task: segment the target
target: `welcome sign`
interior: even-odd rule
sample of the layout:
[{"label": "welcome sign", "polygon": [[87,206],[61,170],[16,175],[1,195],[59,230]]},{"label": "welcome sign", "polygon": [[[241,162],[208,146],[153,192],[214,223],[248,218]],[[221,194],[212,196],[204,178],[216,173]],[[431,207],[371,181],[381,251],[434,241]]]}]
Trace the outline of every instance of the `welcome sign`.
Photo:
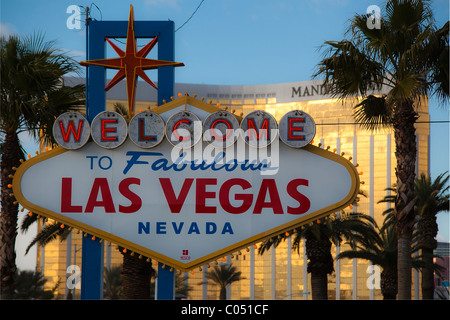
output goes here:
[{"label": "welcome sign", "polygon": [[[128,123],[121,120],[101,121],[97,131],[94,119],[90,125],[83,117],[55,123],[56,132],[68,143],[78,140],[83,146],[75,150],[59,147],[28,160],[18,168],[13,181],[14,195],[25,208],[120,245],[130,250],[181,270],[187,271],[262,240],[334,212],[349,205],[357,195],[359,183],[358,173],[349,161],[340,156],[309,144],[301,147],[284,143],[284,139],[293,142],[305,141],[308,131],[308,116],[302,112],[303,122],[291,114],[283,125],[262,111],[242,119],[231,114],[213,119],[209,118],[211,114],[224,111],[187,96],[151,110],[160,119],[150,121],[138,120],[146,114],[138,114]],[[138,142],[153,141],[150,147]],[[239,133],[232,131],[239,123]],[[190,143],[176,146],[176,141]],[[205,124],[210,128],[216,131],[205,131]],[[187,116],[177,118],[183,111]],[[93,136],[97,134],[101,138],[97,141]],[[117,139],[114,148],[110,143]]]}]

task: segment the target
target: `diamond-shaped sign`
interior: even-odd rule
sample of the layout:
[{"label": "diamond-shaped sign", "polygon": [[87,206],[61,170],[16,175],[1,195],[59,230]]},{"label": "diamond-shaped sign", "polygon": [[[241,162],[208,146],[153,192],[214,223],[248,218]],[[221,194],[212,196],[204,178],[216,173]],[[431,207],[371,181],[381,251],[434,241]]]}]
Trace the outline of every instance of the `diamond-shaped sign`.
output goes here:
[{"label": "diamond-shaped sign", "polygon": [[[218,149],[203,140],[188,149],[175,148],[167,139],[149,149],[140,147],[129,138],[116,149],[103,148],[94,142],[89,142],[78,150],[67,150],[60,147],[28,160],[18,168],[13,181],[14,195],[25,208],[120,245],[130,250],[184,271],[189,270],[262,240],[341,209],[350,204],[356,196],[359,184],[358,174],[352,164],[341,156],[311,145],[301,148],[293,148],[276,139],[266,148],[253,148],[241,139],[225,149]],[[194,114],[204,121],[209,114],[220,109],[186,96],[152,110],[165,121],[178,112],[186,110]],[[146,138],[146,132],[142,130],[141,135]]]}]

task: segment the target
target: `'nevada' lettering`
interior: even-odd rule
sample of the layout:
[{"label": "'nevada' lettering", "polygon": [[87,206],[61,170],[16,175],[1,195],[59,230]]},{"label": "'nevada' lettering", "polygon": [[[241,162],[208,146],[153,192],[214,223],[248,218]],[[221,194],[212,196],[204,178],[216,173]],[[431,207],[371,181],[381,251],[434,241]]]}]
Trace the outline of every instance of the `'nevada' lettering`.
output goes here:
[{"label": "'nevada' lettering", "polygon": [[[158,221],[154,223],[155,227],[154,232],[156,234],[168,234],[169,230],[173,232],[178,235],[180,235],[184,229],[186,234],[216,234],[218,231],[218,225],[214,222],[205,222],[204,228],[199,227],[198,222],[192,222],[188,228],[184,228],[185,222],[172,222],[171,224],[172,228],[168,230],[168,224],[164,221]],[[151,228],[152,222],[138,222],[138,234],[151,234]],[[220,233],[224,235],[227,234],[234,234],[234,231],[230,222],[225,222]]]}]

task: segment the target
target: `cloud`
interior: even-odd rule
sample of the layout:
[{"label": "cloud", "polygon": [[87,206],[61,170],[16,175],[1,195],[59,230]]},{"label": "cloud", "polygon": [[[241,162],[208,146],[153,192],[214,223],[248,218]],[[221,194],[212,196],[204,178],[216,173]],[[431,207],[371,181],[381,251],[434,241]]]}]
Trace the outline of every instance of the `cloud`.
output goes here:
[{"label": "cloud", "polygon": [[84,60],[86,55],[86,53],[85,51],[77,50],[62,48],[61,51],[67,54],[73,58],[77,60]]},{"label": "cloud", "polygon": [[0,23],[0,35],[3,36],[7,37],[11,35],[18,35],[19,33],[15,27],[14,25],[7,23]]}]

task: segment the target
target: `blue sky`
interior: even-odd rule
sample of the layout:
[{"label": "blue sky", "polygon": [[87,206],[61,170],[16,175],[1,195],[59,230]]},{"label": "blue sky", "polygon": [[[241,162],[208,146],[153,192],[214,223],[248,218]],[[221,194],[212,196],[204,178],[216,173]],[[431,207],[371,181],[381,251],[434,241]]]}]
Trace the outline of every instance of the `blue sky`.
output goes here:
[{"label": "blue sky", "polygon": [[[348,20],[356,13],[365,13],[369,5],[383,5],[384,1],[374,0],[313,0],[309,1],[287,0],[283,1],[251,0],[204,0],[201,6],[189,22],[176,32],[175,39],[176,60],[184,63],[186,67],[176,68],[176,82],[208,84],[267,84],[309,80],[321,58],[319,48],[326,40],[341,40],[348,25]],[[46,40],[56,40],[56,46],[70,52],[78,60],[84,59],[85,43],[84,16],[80,16],[82,29],[68,29],[66,23],[71,13],[66,13],[68,6],[75,5],[91,7],[91,18],[98,20],[128,20],[129,5],[134,4],[135,20],[172,20],[178,29],[191,15],[202,0],[143,0],[139,1],[105,0],[86,1],[82,0],[0,0],[0,25],[2,34],[29,35],[37,31],[45,33]],[[431,173],[434,178],[440,173],[449,170],[449,123],[441,124],[431,124]],[[433,0],[432,5],[437,26],[442,26],[449,18],[449,0]],[[449,120],[448,108],[431,98],[430,103],[431,120]],[[449,241],[449,213],[442,213],[438,216],[440,239]],[[32,144],[27,144],[28,152],[33,153],[38,148]]]}]

